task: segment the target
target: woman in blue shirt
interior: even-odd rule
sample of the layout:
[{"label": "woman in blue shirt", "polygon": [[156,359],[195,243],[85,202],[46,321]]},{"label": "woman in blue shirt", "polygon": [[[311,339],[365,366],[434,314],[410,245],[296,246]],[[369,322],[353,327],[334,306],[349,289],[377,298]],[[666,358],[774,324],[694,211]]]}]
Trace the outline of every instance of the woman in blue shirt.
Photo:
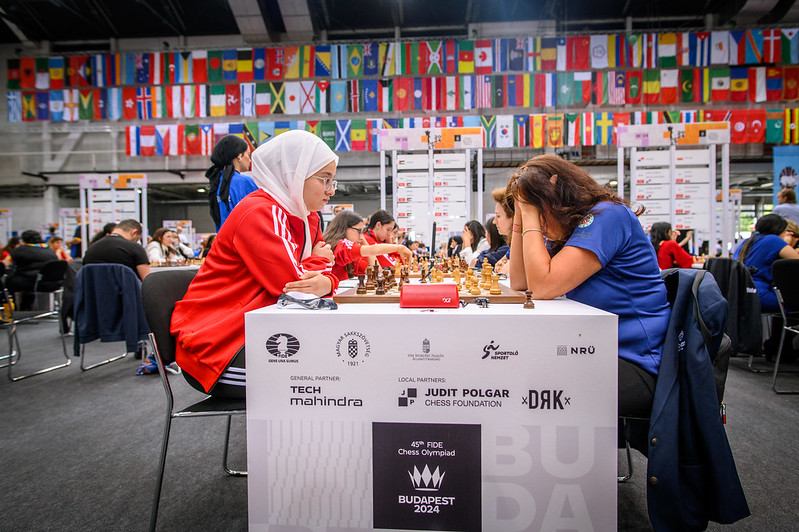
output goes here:
[{"label": "woman in blue shirt", "polygon": [[752,277],[758,293],[762,311],[767,312],[779,312],[776,296],[772,288],[773,282],[771,266],[774,261],[781,258],[790,259],[799,259],[799,252],[788,244],[786,240],[788,224],[787,220],[776,214],[770,214],[760,217],[755,226],[755,233],[741,244],[736,250],[733,257],[753,269]]},{"label": "woman in blue shirt", "polygon": [[619,397],[619,415],[649,417],[670,311],[655,252],[634,212],[613,191],[601,186],[579,167],[554,155],[541,155],[523,164],[510,179],[506,193],[514,199],[515,211],[510,258],[510,287],[519,290],[531,289],[535,299],[551,299],[565,294],[568,298],[618,315]]},{"label": "woman in blue shirt", "polygon": [[231,211],[244,197],[258,189],[252,177],[240,174],[249,170],[251,163],[249,146],[245,140],[235,135],[226,135],[215,145],[211,158],[213,165],[206,171],[206,176],[209,180],[209,187],[208,191],[210,211],[218,232]]}]

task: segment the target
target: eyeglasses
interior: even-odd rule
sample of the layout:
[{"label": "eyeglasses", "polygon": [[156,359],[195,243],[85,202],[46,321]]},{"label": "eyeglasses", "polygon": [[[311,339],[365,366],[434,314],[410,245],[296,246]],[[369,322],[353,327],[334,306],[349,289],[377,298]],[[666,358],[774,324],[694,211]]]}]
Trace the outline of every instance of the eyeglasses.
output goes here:
[{"label": "eyeglasses", "polygon": [[310,177],[316,178],[324,182],[325,191],[336,190],[337,188],[337,181],[329,177],[325,177],[314,175]]},{"label": "eyeglasses", "polygon": [[365,233],[367,229],[365,227],[360,229],[357,228],[353,226],[350,226],[347,228],[355,230],[359,234],[363,234]]}]

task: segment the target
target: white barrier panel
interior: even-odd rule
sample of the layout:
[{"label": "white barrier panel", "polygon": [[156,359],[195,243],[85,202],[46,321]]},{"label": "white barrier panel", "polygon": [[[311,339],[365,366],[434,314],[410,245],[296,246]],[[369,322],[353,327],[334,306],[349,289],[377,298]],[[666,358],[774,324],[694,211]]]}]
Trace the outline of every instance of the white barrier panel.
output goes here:
[{"label": "white barrier panel", "polygon": [[535,309],[525,310],[520,304],[431,310],[403,309],[391,304],[342,304],[337,311],[263,309],[246,314],[247,356],[248,516],[250,530],[357,531],[380,529],[484,531],[573,530],[616,530],[617,500],[617,317],[568,300],[537,301]]}]

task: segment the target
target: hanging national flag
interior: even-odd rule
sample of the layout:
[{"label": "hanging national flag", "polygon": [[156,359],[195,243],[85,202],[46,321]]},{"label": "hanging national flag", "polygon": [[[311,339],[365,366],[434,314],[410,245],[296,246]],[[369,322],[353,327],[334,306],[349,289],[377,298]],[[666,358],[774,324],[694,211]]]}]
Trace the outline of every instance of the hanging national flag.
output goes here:
[{"label": "hanging national flag", "polygon": [[285,114],[295,115],[300,113],[300,97],[301,91],[300,86],[300,82],[284,82],[284,104]]},{"label": "hanging national flag", "polygon": [[744,144],[749,142],[747,127],[747,120],[748,110],[732,110],[730,118],[730,133],[731,143],[736,144]]},{"label": "hanging national flag", "polygon": [[356,80],[351,80],[347,82],[347,92],[348,110],[355,113],[360,112],[362,108],[361,87],[360,81]]},{"label": "hanging national flag", "polygon": [[90,59],[91,68],[93,76],[94,85],[100,87],[107,86],[105,74],[105,58],[103,54],[93,54]]},{"label": "hanging national flag", "polygon": [[525,70],[526,44],[526,38],[518,38],[516,39],[508,39],[508,70],[515,72],[521,72]]},{"label": "hanging national flag", "polygon": [[362,60],[363,52],[363,46],[359,44],[348,45],[348,48],[347,77],[352,78],[359,77],[362,75],[363,59]]},{"label": "hanging national flag", "polygon": [[413,73],[418,73],[418,43],[406,43],[397,43],[395,54],[395,75],[407,75]]},{"label": "hanging national flag", "polygon": [[626,37],[626,45],[628,61],[628,66],[637,68],[641,68],[643,61],[643,54],[644,40],[642,34],[628,34]]},{"label": "hanging national flag", "polygon": [[523,105],[523,75],[510,74],[505,76],[505,107],[515,107]]},{"label": "hanging national flag", "polygon": [[730,64],[730,31],[711,31],[711,65]]},{"label": "hanging national flag", "polygon": [[[149,66],[148,83],[155,85],[160,85],[167,82],[164,76],[164,61],[162,53],[153,53],[151,54],[142,54],[142,57],[149,57]],[[221,70],[220,72],[220,82],[221,80]]]},{"label": "hanging national flag", "polygon": [[677,66],[677,37],[676,33],[669,32],[658,35],[658,65],[662,68],[672,68]]},{"label": "hanging national flag", "polygon": [[20,59],[19,86],[24,89],[32,89],[35,87],[36,75],[35,59],[33,58],[24,57]]},{"label": "hanging national flag", "polygon": [[270,103],[271,107],[270,112],[272,114],[284,114],[286,110],[285,103],[285,88],[283,83],[278,82],[269,83],[270,99]]},{"label": "hanging national flag", "polygon": [[48,61],[50,85],[50,89],[64,89],[64,73],[65,75],[64,61],[64,57],[51,57]]},{"label": "hanging national flag", "polygon": [[[20,59],[15,58],[7,60],[7,88],[13,90],[20,89],[21,65]],[[62,63],[62,84],[63,82],[63,59],[61,59]]]},{"label": "hanging national flag", "polygon": [[141,155],[139,141],[139,127],[135,126],[127,126],[125,129],[125,144],[126,148],[125,150],[126,156],[137,156]]},{"label": "hanging national flag", "polygon": [[239,84],[235,83],[225,85],[225,116],[239,116],[241,113],[241,104]]},{"label": "hanging national flag", "polygon": [[474,44],[474,72],[478,74],[491,74],[493,70],[492,40],[477,40]]},{"label": "hanging national flag", "polygon": [[[407,111],[410,107],[410,103],[412,88],[412,82],[410,78],[395,78],[393,81],[393,91],[394,99],[393,106],[395,111]],[[333,97],[333,93],[331,91],[331,98]]]},{"label": "hanging national flag", "polygon": [[475,54],[475,42],[472,40],[464,40],[458,42],[458,72],[469,74],[474,73],[475,66],[474,62]]},{"label": "hanging national flag", "polygon": [[780,29],[769,29],[763,31],[763,35],[762,62],[767,63],[778,63],[782,61],[781,44],[782,40],[781,31]]},{"label": "hanging national flag", "polygon": [[495,117],[496,119],[496,148],[508,148],[513,147],[514,143],[513,134],[514,117],[511,115],[499,115]]},{"label": "hanging national flag", "polygon": [[395,74],[397,66],[396,62],[397,60],[397,44],[393,43],[382,43],[379,45],[380,61],[380,72],[382,76],[391,76]]},{"label": "hanging national flag", "polygon": [[694,32],[689,34],[689,44],[690,52],[689,64],[693,66],[706,67],[711,64],[711,51],[712,45],[710,32]]},{"label": "hanging national flag", "polygon": [[351,135],[351,120],[336,120],[336,133],[335,138],[336,138],[334,150],[337,151],[343,151],[347,152],[350,151]]},{"label": "hanging national flag", "polygon": [[595,105],[607,105],[609,102],[609,82],[613,82],[613,72],[592,72],[592,103]]},{"label": "hanging national flag", "polygon": [[593,69],[604,69],[609,67],[609,64],[608,35],[604,34],[592,35],[590,38],[590,67]]},{"label": "hanging national flag", "polygon": [[256,116],[256,110],[255,99],[256,101],[255,83],[240,83],[241,116]]},{"label": "hanging national flag", "polygon": [[310,78],[314,76],[315,62],[315,47],[310,45],[309,45],[299,47],[300,55],[300,76],[303,78]]},{"label": "hanging national flag", "polygon": [[557,106],[569,106],[574,105],[574,75],[570,72],[558,72],[557,77]]},{"label": "hanging national flag", "polygon": [[580,144],[584,146],[593,146],[595,143],[595,135],[594,112],[584,112],[581,117],[580,140]]},{"label": "hanging national flag", "polygon": [[625,35],[621,34],[609,35],[607,37],[608,63],[608,67],[613,68],[625,67],[629,66],[629,61],[627,43]]},{"label": "hanging national flag", "polygon": [[749,95],[748,79],[749,79],[749,69],[745,67],[736,67],[730,69],[730,101],[746,101]]},{"label": "hanging national flag", "polygon": [[673,104],[678,102],[678,85],[679,71],[675,69],[670,70],[662,70],[660,74],[660,104]]},{"label": "hanging national flag", "polygon": [[48,58],[36,58],[35,63],[36,72],[35,75],[35,88],[41,90],[46,90],[50,88],[50,77],[49,62]]},{"label": "hanging national flag", "polygon": [[315,48],[315,52],[314,56],[315,58],[313,75],[316,77],[331,77],[331,45],[317,45]]},{"label": "hanging national flag", "polygon": [[637,104],[641,103],[642,95],[643,75],[643,71],[626,71],[626,104]]},{"label": "hanging national flag", "polygon": [[484,147],[488,148],[491,147],[496,147],[496,133],[497,125],[495,116],[481,115],[480,118],[480,123],[484,133]]},{"label": "hanging national flag", "polygon": [[281,46],[277,48],[266,48],[266,69],[265,76],[267,80],[272,80],[277,81],[282,79],[284,75],[285,58],[284,54],[284,50]]},{"label": "hanging national flag", "polygon": [[138,155],[145,156],[155,156],[155,126],[148,125],[138,127],[138,145],[139,151]]},{"label": "hanging national flag", "polygon": [[785,29],[784,27],[781,31],[781,62],[785,64],[795,64],[799,63],[799,29]]},{"label": "hanging national flag", "polygon": [[46,121],[50,119],[50,115],[49,92],[45,91],[39,91],[35,93],[36,116],[36,120],[41,121]]},{"label": "hanging national flag", "polygon": [[[90,57],[87,54],[82,56],[70,56],[70,75],[71,86],[76,87],[87,87],[92,86],[92,73]],[[23,76],[26,74],[23,70]]]},{"label": "hanging national flag", "polygon": [[200,136],[200,125],[184,125],[185,147],[185,151],[186,155],[202,155],[202,146]]},{"label": "hanging national flag", "polygon": [[492,82],[492,76],[484,75],[478,75],[475,77],[476,81],[476,108],[491,108],[493,99]]},{"label": "hanging national flag", "polygon": [[94,104],[93,91],[90,89],[78,90],[79,100],[78,116],[79,120],[92,120],[94,116]]},{"label": "hanging national flag", "polygon": [[546,134],[545,128],[546,120],[546,115],[540,114],[530,115],[529,125],[530,123],[530,141],[529,145],[534,148],[543,148],[545,144]]},{"label": "hanging national flag", "polygon": [[362,48],[363,52],[363,76],[375,76],[378,74],[379,66],[378,43],[365,43]]},{"label": "hanging national flag", "polygon": [[195,111],[195,116],[199,118],[205,118],[210,116],[210,96],[208,86],[203,84],[194,85]]},{"label": "hanging national flag", "polygon": [[693,110],[684,110],[680,112],[681,114],[681,123],[693,123],[697,122],[697,111]]},{"label": "hanging national flag", "polygon": [[624,105],[626,102],[626,74],[622,71],[608,72],[608,83],[609,87],[608,94],[608,103],[612,105]]},{"label": "hanging national flag", "polygon": [[766,67],[766,93],[768,101],[776,101],[782,99],[783,85],[782,67]]},{"label": "hanging national flag", "polygon": [[681,32],[676,34],[676,50],[677,66],[687,66],[691,65],[691,51],[690,47],[693,39],[690,33]]},{"label": "hanging national flag", "polygon": [[558,61],[558,39],[554,37],[546,37],[541,38],[540,61],[540,68],[545,71],[552,70],[556,70]]},{"label": "hanging national flag", "polygon": [[213,117],[225,116],[226,108],[226,93],[224,85],[212,85],[209,87],[210,91],[210,116]]},{"label": "hanging national flag", "polygon": [[536,107],[549,107],[557,105],[557,75],[553,73],[551,74],[535,74],[535,96],[534,101]]},{"label": "hanging national flag", "polygon": [[268,84],[264,83],[256,83],[256,94],[255,98],[256,112],[256,116],[262,116],[270,114],[271,100]]},{"label": "hanging national flag", "polygon": [[660,71],[656,70],[645,70],[643,73],[643,103],[648,104],[656,104],[660,102]]},{"label": "hanging national flag", "polygon": [[643,48],[642,67],[648,69],[657,68],[658,64],[658,53],[659,49],[658,44],[658,34],[649,33],[642,35],[643,43]]},{"label": "hanging national flag", "polygon": [[208,52],[205,50],[196,50],[191,52],[192,72],[192,77],[193,83],[208,83]]},{"label": "hanging national flag", "polygon": [[64,121],[64,109],[63,94],[62,90],[50,91],[49,100],[49,104],[50,120],[54,122],[59,122]]},{"label": "hanging national flag", "polygon": [[347,81],[332,81],[330,84],[330,109],[332,113],[342,113],[347,112],[347,104],[348,100],[347,95]]},{"label": "hanging national flag", "polygon": [[134,72],[134,78],[133,82],[137,84],[148,84],[150,81],[150,54],[144,53],[140,53],[138,54],[126,54],[126,65],[125,70],[127,70],[128,60],[128,56],[132,55]]},{"label": "hanging national flag", "polygon": [[379,84],[378,89],[378,112],[392,112],[394,109],[394,92],[393,88],[394,82],[390,79],[385,78],[377,80]]},{"label": "hanging national flag", "polygon": [[564,142],[564,114],[553,114],[546,116],[546,147],[553,148],[562,147]]},{"label": "hanging national flag", "polygon": [[528,115],[514,115],[513,144],[516,147],[526,147],[529,143],[527,131],[528,127]]},{"label": "hanging national flag", "polygon": [[441,89],[442,95],[443,96],[442,101],[443,104],[442,109],[449,110],[456,110],[461,109],[460,102],[460,78],[453,76],[449,76],[442,80],[443,82]]},{"label": "hanging national flag", "polygon": [[733,30],[729,32],[729,65],[743,65],[747,63],[746,56],[746,30]]},{"label": "hanging national flag", "polygon": [[573,76],[573,92],[574,104],[578,106],[583,106],[591,103],[591,82],[592,80],[590,72],[575,72]]},{"label": "hanging national flag", "polygon": [[181,93],[182,115],[185,118],[193,118],[197,116],[196,109],[196,89],[194,85],[183,85]]},{"label": "hanging national flag", "polygon": [[508,43],[509,39],[494,39],[492,46],[493,58],[492,60],[494,72],[504,72],[509,70],[508,63]]},{"label": "hanging national flag", "polygon": [[613,141],[613,113],[595,113],[595,139],[596,145],[611,145]]},{"label": "hanging national flag", "polygon": [[225,81],[237,81],[237,50],[222,50],[222,79]]},{"label": "hanging national flag", "polygon": [[799,144],[799,109],[785,109],[783,117],[783,143],[788,144]]},{"label": "hanging national flag", "polygon": [[784,142],[783,126],[784,116],[784,109],[770,109],[766,111],[766,122],[765,143],[771,143],[775,144]]},{"label": "hanging national flag", "polygon": [[680,101],[683,103],[687,103],[694,102],[694,75],[695,71],[690,69],[680,70],[680,89],[681,94]]},{"label": "hanging national flag", "polygon": [[567,146],[580,146],[581,122],[581,114],[577,113],[568,113],[564,115],[565,123],[565,127],[564,144]]},{"label": "hanging national flag", "polygon": [[169,124],[171,125],[156,125],[156,155],[170,156],[174,156],[183,154],[184,132],[184,125]]},{"label": "hanging national flag", "polygon": [[506,76],[502,75],[492,76],[492,102],[491,106],[497,108],[507,107],[507,101],[505,93]]},{"label": "hanging national flag", "polygon": [[64,120],[70,122],[78,120],[79,114],[79,95],[77,89],[66,89],[62,92],[64,103]]},{"label": "hanging national flag", "polygon": [[721,122],[730,121],[731,115],[730,110],[725,110],[713,109],[711,110],[701,110],[700,113],[702,122]]},{"label": "hanging national flag", "polygon": [[35,121],[37,111],[36,106],[35,93],[31,92],[22,92],[22,100],[21,111],[22,121]]},{"label": "hanging national flag", "polygon": [[[443,54],[442,68],[442,72],[453,74],[458,73],[458,42],[454,40],[447,40],[443,42],[442,50]],[[522,65],[523,61],[524,52],[522,49]]]},{"label": "hanging national flag", "polygon": [[764,30],[760,29],[753,29],[745,31],[745,64],[753,64],[763,63],[763,50]]},{"label": "hanging national flag", "polygon": [[750,143],[761,144],[765,142],[766,117],[766,113],[765,109],[749,109],[747,115],[747,122],[748,140]]},{"label": "hanging national flag", "polygon": [[[613,129],[612,144],[617,144],[617,136],[619,127],[629,125],[631,124],[631,117],[630,113],[623,113],[615,112],[612,117],[613,121]],[[679,111],[677,111],[676,114],[679,115]]]},{"label": "hanging national flag", "polygon": [[729,98],[730,76],[729,78],[730,72],[729,68],[710,68],[711,88],[711,101],[727,101]]},{"label": "hanging national flag", "polygon": [[528,37],[526,42],[525,61],[525,70],[529,72],[537,71],[542,69],[541,64],[541,37]]},{"label": "hanging national flag", "polygon": [[378,83],[376,79],[366,79],[361,82],[363,93],[363,104],[362,111],[371,113],[378,111]]},{"label": "hanging national flag", "polygon": [[799,96],[799,67],[783,67],[783,99],[789,101],[796,100]]},{"label": "hanging national flag", "polygon": [[[475,84],[475,76],[468,75],[461,77],[459,82],[460,86],[460,92],[459,96],[460,108],[464,110],[470,110],[475,108],[475,93],[476,89]],[[531,105],[527,104],[524,106],[528,107]]]},{"label": "hanging national flag", "polygon": [[[681,117],[681,111],[663,111],[662,114],[665,123],[673,124],[680,123]],[[616,119],[616,117],[614,114],[614,124]]]},{"label": "hanging national flag", "polygon": [[107,118],[110,120],[120,120],[122,117],[123,108],[122,93],[122,88],[115,87],[107,88],[106,107]]}]

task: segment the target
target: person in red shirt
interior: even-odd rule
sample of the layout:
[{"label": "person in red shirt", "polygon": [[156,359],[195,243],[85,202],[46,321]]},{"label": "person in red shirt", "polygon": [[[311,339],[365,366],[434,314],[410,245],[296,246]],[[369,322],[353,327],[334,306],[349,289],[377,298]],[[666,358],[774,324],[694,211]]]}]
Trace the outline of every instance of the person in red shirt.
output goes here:
[{"label": "person in red shirt", "polygon": [[357,214],[351,211],[342,211],[331,221],[324,233],[323,237],[333,250],[335,261],[333,268],[333,272],[339,280],[344,280],[354,275],[364,273],[365,263],[361,261],[361,257],[366,257],[370,265],[374,263],[376,256],[386,254],[398,254],[403,262],[409,262],[412,258],[412,252],[402,244],[377,244],[369,245],[363,235],[365,225],[363,219]]},{"label": "person in red shirt", "polygon": [[[394,218],[387,211],[380,209],[370,216],[368,228],[364,234],[364,238],[369,245],[381,244],[389,242],[393,230],[396,224]],[[393,267],[400,258],[399,254],[393,253],[383,254],[377,255],[377,261],[380,266],[385,267]]]},{"label": "person in red shirt", "polygon": [[661,270],[677,267],[682,268],[690,268],[694,261],[694,257],[684,250],[676,241],[680,231],[673,230],[669,222],[659,222],[652,225],[650,232],[650,239],[657,253],[658,264]]},{"label": "person in red shirt", "polygon": [[176,303],[171,322],[171,332],[176,338],[176,360],[190,384],[203,392],[222,397],[245,397],[245,372],[244,360],[245,330],[244,316],[246,312],[276,303],[279,295],[285,292],[300,292],[322,296],[330,294],[338,287],[338,280],[332,273],[333,252],[323,241],[317,214],[335,193],[337,183],[334,179],[339,158],[321,139],[305,131],[294,130],[283,133],[257,148],[252,155],[252,176],[259,188],[235,206],[222,226],[205,260],[182,300]]}]

